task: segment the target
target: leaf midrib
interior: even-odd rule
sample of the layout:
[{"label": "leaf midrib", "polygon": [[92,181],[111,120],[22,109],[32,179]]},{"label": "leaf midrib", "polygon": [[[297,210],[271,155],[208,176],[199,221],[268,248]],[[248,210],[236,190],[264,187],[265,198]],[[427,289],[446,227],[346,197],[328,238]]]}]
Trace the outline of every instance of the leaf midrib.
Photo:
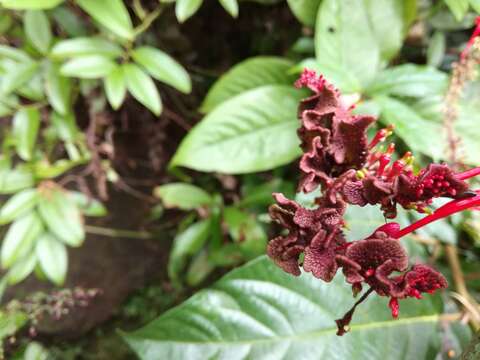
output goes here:
[{"label": "leaf midrib", "polygon": [[255,136],[259,136],[256,134],[259,134],[279,128],[295,125],[300,126],[297,121],[292,121],[284,121],[278,122],[273,125],[272,124],[268,124],[264,126],[254,128],[253,131],[246,131],[239,135],[230,136],[225,138],[218,141],[206,142],[191,150],[203,149],[205,148],[217,146],[221,144],[226,143],[240,139],[244,137]]},{"label": "leaf midrib", "polygon": [[[302,341],[307,339],[314,338],[336,333],[337,328],[329,328],[327,329],[293,335],[248,340],[234,341],[220,341],[216,340],[210,341],[187,341],[163,339],[148,338],[133,334],[129,334],[126,338],[137,339],[144,341],[153,341],[173,343],[207,345],[211,344],[230,345],[248,345],[283,341],[300,340]],[[402,319],[377,322],[353,325],[351,325],[351,332],[358,331],[363,331],[380,328],[401,326],[406,325],[419,323],[438,322],[439,316],[438,314],[413,317]]]}]

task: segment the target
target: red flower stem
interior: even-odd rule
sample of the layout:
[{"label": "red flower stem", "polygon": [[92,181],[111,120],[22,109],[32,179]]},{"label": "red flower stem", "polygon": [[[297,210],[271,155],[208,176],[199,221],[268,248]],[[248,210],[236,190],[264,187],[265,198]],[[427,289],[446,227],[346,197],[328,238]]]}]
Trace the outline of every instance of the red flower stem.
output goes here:
[{"label": "red flower stem", "polygon": [[421,219],[402,229],[398,232],[392,236],[396,238],[400,238],[432,222],[446,217],[473,207],[480,206],[480,190],[475,191],[477,195],[466,199],[459,199],[453,200],[439,208],[431,214]]},{"label": "red flower stem", "polygon": [[480,175],[480,167],[476,167],[478,168],[474,168],[461,173],[455,174],[455,177],[460,180],[464,180]]}]

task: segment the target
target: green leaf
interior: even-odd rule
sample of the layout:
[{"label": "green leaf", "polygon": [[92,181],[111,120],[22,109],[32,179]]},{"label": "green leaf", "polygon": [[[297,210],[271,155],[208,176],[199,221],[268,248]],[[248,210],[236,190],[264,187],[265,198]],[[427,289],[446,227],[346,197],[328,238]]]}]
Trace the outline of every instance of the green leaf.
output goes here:
[{"label": "green leaf", "polygon": [[32,341],[34,342],[29,342],[25,351],[24,356],[24,360],[47,360],[49,357],[49,353],[40,343]]},{"label": "green leaf", "polygon": [[12,225],[9,228],[2,243],[1,252],[1,263],[4,268],[8,268],[18,260],[24,257],[31,252],[37,239],[43,231],[42,222],[35,212],[31,212],[26,215],[14,221]]},{"label": "green leaf", "polygon": [[203,2],[203,0],[176,0],[175,9],[175,13],[178,20],[181,23],[185,21],[193,15],[199,9]]},{"label": "green leaf", "polygon": [[415,1],[401,0],[365,0],[368,13],[369,24],[371,27],[377,43],[379,45],[381,58],[385,60],[391,60],[397,53],[403,44],[403,38],[408,30],[408,26],[414,19],[416,11],[416,6]]},{"label": "green leaf", "polygon": [[87,34],[89,30],[85,25],[83,17],[82,19],[82,14],[77,11],[73,8],[66,6],[61,6],[52,10],[51,14],[59,28],[63,30],[65,34],[69,37],[76,37],[88,35]]},{"label": "green leaf", "polygon": [[422,153],[431,157],[435,160],[444,158],[445,154],[445,146],[444,139],[439,135],[443,133],[440,124],[424,119],[408,105],[400,101],[386,97],[380,96],[373,99],[381,106],[381,117],[380,119],[383,124],[391,124],[395,125],[395,134],[404,140],[407,145],[415,152]]},{"label": "green leaf", "polygon": [[136,64],[123,64],[123,70],[128,91],[132,94],[133,97],[158,116],[162,110],[162,105],[159,93],[152,79],[142,70]]},{"label": "green leaf", "polygon": [[478,13],[480,13],[480,0],[470,0],[470,4],[473,9]]},{"label": "green leaf", "polygon": [[224,222],[227,224],[229,233],[232,239],[239,245],[239,249],[244,260],[250,260],[266,252],[267,236],[261,225],[258,223],[253,215],[249,213],[233,207],[228,207],[224,209]]},{"label": "green leaf", "polygon": [[172,86],[180,91],[184,93],[191,93],[191,80],[186,70],[176,61],[166,53],[158,49],[148,46],[144,46],[135,49],[132,53],[132,56],[136,63],[144,67],[152,77],[167,84]]},{"label": "green leaf", "polygon": [[[400,301],[401,311],[399,320],[392,319],[385,297],[371,296],[358,308],[353,320],[350,333],[344,337],[336,336],[335,319],[340,318],[355,302],[342,276],[338,276],[330,283],[321,282],[310,274],[294,277],[282,271],[267,257],[261,257],[231,272],[213,285],[211,289],[201,291],[179,306],[170,310],[143,328],[132,333],[125,334],[124,338],[141,359],[229,359],[298,359],[308,357],[314,359],[387,359],[392,360],[425,359],[430,352],[441,344],[441,336],[437,330],[439,319],[437,305],[440,298],[428,296],[421,301],[414,299]],[[395,339],[395,346],[389,346],[391,339]]]},{"label": "green leaf", "polygon": [[166,208],[179,208],[185,210],[192,210],[202,206],[211,204],[213,201],[212,197],[204,190],[196,186],[185,183],[170,183],[165,185],[159,186],[154,189],[154,195],[162,200],[162,202]]},{"label": "green leaf", "polygon": [[317,12],[322,0],[287,0],[288,6],[289,4],[290,9],[297,19],[303,24],[307,26],[313,27],[315,24],[316,16]]},{"label": "green leaf", "polygon": [[303,96],[302,92],[288,86],[273,85],[260,87],[234,97],[217,107],[189,132],[172,159],[171,166],[183,166],[202,171],[216,171],[225,173],[236,174],[269,170],[288,163],[300,155],[299,142],[295,132],[298,127],[297,110],[298,103]]},{"label": "green leaf", "polygon": [[480,128],[478,125],[480,121],[480,102],[478,101],[480,92],[480,85],[477,81],[476,85],[466,89],[464,96],[460,103],[459,110],[459,115],[458,119],[455,123],[455,132],[459,137],[460,141],[458,145],[458,149],[464,162],[471,165],[480,166],[480,160],[478,154],[480,154]]},{"label": "green leaf", "polygon": [[62,140],[66,142],[71,142],[75,141],[79,134],[79,130],[76,124],[76,121],[73,113],[69,113],[63,116],[55,112],[53,112],[50,117],[50,120],[56,132],[58,137]]},{"label": "green leaf", "polygon": [[57,6],[66,0],[0,0],[0,4],[4,7],[10,9],[20,10],[29,9],[49,9]]},{"label": "green leaf", "polygon": [[48,227],[51,233],[52,233],[67,244],[74,247],[80,246],[83,242],[85,235],[82,216],[76,203],[72,198],[68,196],[68,193],[60,189],[52,188],[54,189],[46,189],[41,192],[41,199],[38,204],[38,211],[43,221]]},{"label": "green leaf", "polygon": [[14,334],[20,329],[29,321],[29,317],[26,313],[19,311],[8,311],[10,312],[0,311],[0,341]]},{"label": "green leaf", "polygon": [[0,57],[2,58],[6,58],[19,62],[31,62],[32,60],[27,53],[22,50],[12,47],[4,45],[0,45]]},{"label": "green leaf", "polygon": [[357,80],[343,81],[351,85],[347,88],[342,88],[342,91],[359,92],[371,83],[379,70],[385,66],[387,61],[394,57],[402,45],[406,26],[411,20],[412,6],[411,2],[406,3],[402,0],[346,0],[342,1],[334,0],[324,0],[320,6],[317,17],[315,37],[316,47],[316,55],[319,65],[327,79],[334,82],[336,78],[348,79],[352,78]]},{"label": "green leaf", "polygon": [[236,18],[238,15],[239,10],[238,1],[236,0],[219,0],[220,3],[223,7],[232,17]]},{"label": "green leaf", "polygon": [[10,222],[21,216],[25,215],[28,212],[37,204],[38,198],[38,194],[36,189],[27,189],[17,193],[8,200],[3,206],[0,210],[0,224],[5,224]]},{"label": "green leaf", "polygon": [[195,256],[191,262],[188,268],[186,275],[186,283],[191,287],[199,286],[208,276],[214,269],[214,265],[209,261],[208,252],[205,250],[203,250]]},{"label": "green leaf", "polygon": [[70,111],[71,103],[71,97],[72,85],[70,79],[61,75],[59,70],[59,66],[50,62],[44,74],[45,90],[48,100],[50,104],[54,109],[54,110],[62,115],[66,115]]},{"label": "green leaf", "polygon": [[128,12],[122,0],[110,0],[106,1],[90,0],[77,0],[76,3],[95,20],[102,25],[115,34],[123,38],[130,40],[134,39],[134,33],[131,20]]},{"label": "green leaf", "polygon": [[37,261],[36,255],[33,252],[22,259],[18,261],[11,267],[6,276],[10,285],[16,284],[22,281],[30,275],[34,271]]},{"label": "green leaf", "polygon": [[174,239],[172,251],[171,250],[168,266],[168,272],[170,279],[171,279],[179,284],[180,275],[185,265],[188,258],[198,253],[205,244],[210,234],[211,222],[207,219],[195,223],[179,234]]},{"label": "green leaf", "polygon": [[223,75],[211,88],[201,106],[201,111],[205,113],[210,112],[214,108],[227,100],[248,90],[267,85],[291,85],[294,80],[294,76],[287,74],[293,63],[286,59],[278,57],[254,57],[246,60],[236,65]]},{"label": "green leaf", "polygon": [[[356,79],[358,83],[357,89],[347,89],[350,90],[359,91],[371,82],[380,68],[380,55],[381,51],[374,32],[371,26],[371,22],[368,11],[367,0],[324,0],[320,6],[317,18],[315,35],[316,49],[316,56],[320,66],[332,69],[331,72],[348,73]],[[330,80],[330,76],[326,72],[325,76]]]},{"label": "green leaf", "polygon": [[64,283],[67,272],[68,264],[68,259],[67,250],[63,242],[59,241],[51,234],[47,233],[40,237],[37,242],[35,250],[40,265],[47,278],[57,285],[61,285]]},{"label": "green leaf", "polygon": [[109,102],[113,109],[115,110],[119,109],[123,102],[125,98],[126,94],[126,85],[123,70],[121,66],[116,66],[104,79],[104,86],[106,95]]},{"label": "green leaf", "polygon": [[33,153],[38,132],[40,125],[40,113],[38,109],[33,107],[28,107],[18,110],[13,119],[13,135],[15,140],[16,150],[20,157],[25,160],[31,160]]},{"label": "green leaf", "polygon": [[24,167],[18,167],[14,169],[0,169],[0,194],[8,194],[15,193],[26,188],[32,187],[34,184],[34,178],[32,172],[28,169]]},{"label": "green leaf", "polygon": [[436,31],[431,38],[427,50],[427,65],[436,67],[440,66],[446,51],[446,37],[444,33],[440,31]]},{"label": "green leaf", "polygon": [[69,197],[70,195],[81,211],[85,216],[97,217],[101,217],[107,215],[107,210],[103,204],[99,201],[95,199],[91,198],[80,192],[76,191],[69,191]]},{"label": "green leaf", "polygon": [[123,51],[116,43],[99,37],[80,37],[76,38],[63,40],[55,44],[51,51],[51,56],[55,58],[62,59],[69,57],[77,57],[91,55],[100,55],[105,57],[114,58],[121,56]]},{"label": "green leaf", "polygon": [[28,82],[18,88],[16,91],[18,94],[34,102],[39,102],[45,98],[44,91],[44,87],[42,79],[42,73],[37,72]]},{"label": "green leaf", "polygon": [[47,54],[51,44],[52,40],[52,35],[49,21],[47,17],[43,11],[39,10],[28,10],[24,16],[24,20],[25,32],[29,41],[39,52],[43,54]]},{"label": "green leaf", "polygon": [[469,4],[469,0],[444,0],[444,1],[457,20],[458,21],[462,20],[466,14],[468,10]]},{"label": "green leaf", "polygon": [[106,57],[98,55],[90,55],[72,59],[66,62],[60,69],[60,73],[65,76],[76,77],[84,79],[92,79],[101,78],[106,76],[117,66],[113,61]]},{"label": "green leaf", "polygon": [[38,64],[34,62],[27,62],[25,63],[19,63],[12,67],[8,69],[8,72],[2,76],[1,81],[0,92],[3,96],[8,94],[17,89],[23,85],[31,79],[35,74],[38,67]]},{"label": "green leaf", "polygon": [[385,94],[403,97],[426,97],[426,96],[443,94],[447,87],[448,83],[448,78],[446,74],[434,68],[410,64],[405,64],[384,70],[378,75],[372,85],[366,91],[370,95],[381,94]]}]

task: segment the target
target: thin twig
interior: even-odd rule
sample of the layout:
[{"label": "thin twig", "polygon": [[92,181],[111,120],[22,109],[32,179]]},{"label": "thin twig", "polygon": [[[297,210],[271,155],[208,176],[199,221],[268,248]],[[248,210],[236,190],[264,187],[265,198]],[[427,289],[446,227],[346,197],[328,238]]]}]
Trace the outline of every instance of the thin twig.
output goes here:
[{"label": "thin twig", "polygon": [[144,231],[138,231],[118,229],[108,228],[89,225],[84,226],[86,232],[88,233],[110,237],[134,238],[137,239],[151,239],[154,237],[151,233]]},{"label": "thin twig", "polygon": [[[462,299],[460,302],[463,305],[467,312],[471,313],[470,320],[471,325],[475,329],[480,329],[480,313],[478,310],[480,306],[475,300],[469,293],[467,288],[461,267],[458,254],[457,248],[455,245],[447,244],[444,246],[447,260],[452,273],[455,289]],[[458,295],[455,299],[459,300]]]}]

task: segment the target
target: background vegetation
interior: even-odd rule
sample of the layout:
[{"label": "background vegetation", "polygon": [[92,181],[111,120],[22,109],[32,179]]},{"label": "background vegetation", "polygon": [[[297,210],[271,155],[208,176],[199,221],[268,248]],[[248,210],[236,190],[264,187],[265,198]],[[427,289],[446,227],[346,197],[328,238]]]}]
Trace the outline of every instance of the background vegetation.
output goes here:
[{"label": "background vegetation", "polygon": [[[295,193],[295,161],[300,154],[296,133],[298,101],[307,94],[291,85],[304,67],[313,68],[358,102],[356,112],[377,115],[381,126],[394,123],[398,153],[413,150],[419,165],[428,160],[455,162],[459,168],[480,165],[480,88],[475,76],[476,61],[457,102],[445,102],[452,67],[471,34],[480,5],[478,0],[260,0],[254,1],[216,0],[0,0],[0,113],[1,121],[0,191],[3,203],[0,213],[3,237],[0,251],[2,307],[0,315],[0,334],[5,358],[48,359],[213,359],[437,359],[458,358],[480,321],[479,298],[480,212],[474,211],[433,225],[403,240],[412,257],[433,264],[450,278],[450,290],[441,295],[404,302],[400,320],[392,320],[384,298],[370,299],[362,312],[359,308],[350,334],[337,339],[334,320],[352,304],[349,289],[338,279],[328,286],[307,275],[295,279],[277,268],[264,255],[267,239],[277,230],[266,215],[272,192],[281,191],[311,207],[311,197]],[[367,208],[348,212],[348,239],[361,239],[384,221],[380,210]],[[446,121],[444,113],[449,106],[459,110],[455,122]],[[403,212],[399,218],[404,225],[418,215]]]}]

